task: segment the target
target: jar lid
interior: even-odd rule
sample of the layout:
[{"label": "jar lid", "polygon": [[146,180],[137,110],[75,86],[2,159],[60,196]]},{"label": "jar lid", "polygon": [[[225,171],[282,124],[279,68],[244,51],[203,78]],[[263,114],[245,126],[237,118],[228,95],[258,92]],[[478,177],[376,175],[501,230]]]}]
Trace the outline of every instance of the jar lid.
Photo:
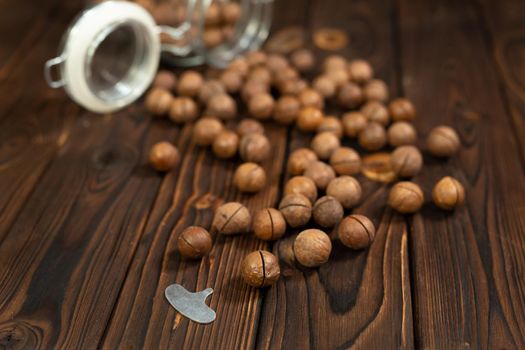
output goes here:
[{"label": "jar lid", "polygon": [[107,1],[86,10],[73,22],[63,38],[60,52],[58,56],[45,63],[45,76],[49,85],[54,88],[63,87],[71,98],[84,107],[94,112],[103,113],[114,111],[132,103],[141,96],[151,83],[158,69],[160,52],[160,41],[157,27],[151,15],[139,5],[124,1]]}]

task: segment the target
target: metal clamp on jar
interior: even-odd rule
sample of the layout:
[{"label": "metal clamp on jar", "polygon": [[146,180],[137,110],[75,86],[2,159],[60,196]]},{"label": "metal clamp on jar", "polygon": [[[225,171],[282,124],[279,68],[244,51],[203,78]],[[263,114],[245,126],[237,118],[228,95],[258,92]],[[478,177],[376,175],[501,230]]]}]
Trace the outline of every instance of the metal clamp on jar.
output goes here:
[{"label": "metal clamp on jar", "polygon": [[[48,85],[53,88],[64,88],[72,99],[87,109],[99,113],[105,113],[117,110],[130,104],[139,98],[150,85],[158,69],[161,50],[165,52],[173,63],[182,66],[191,66],[205,63],[224,68],[230,60],[247,51],[258,49],[268,36],[271,23],[273,0],[241,0],[241,16],[236,25],[232,39],[208,50],[203,43],[204,19],[212,0],[187,0],[185,18],[178,27],[158,26],[149,12],[139,5],[131,2],[110,0],[99,4],[86,10],[75,19],[64,36],[58,56],[46,62],[44,72]],[[161,44],[160,35],[168,36],[173,42]]]}]

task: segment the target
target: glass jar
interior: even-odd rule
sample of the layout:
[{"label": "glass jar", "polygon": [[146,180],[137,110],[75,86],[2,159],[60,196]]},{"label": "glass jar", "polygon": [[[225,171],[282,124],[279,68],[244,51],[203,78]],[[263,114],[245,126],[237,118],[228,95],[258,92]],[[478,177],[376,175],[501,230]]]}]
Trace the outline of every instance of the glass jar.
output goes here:
[{"label": "glass jar", "polygon": [[87,9],[76,18],[63,37],[58,56],[46,62],[44,72],[48,85],[53,88],[64,88],[72,99],[87,109],[99,113],[112,112],[128,105],[138,99],[151,84],[158,69],[161,52],[163,58],[176,65],[183,66],[193,66],[205,63],[218,67],[224,67],[235,57],[245,52],[259,48],[268,35],[271,22],[273,0],[239,0],[240,12],[235,24],[229,25],[227,39],[219,41],[208,32],[210,19],[209,10],[216,11],[216,6],[224,6],[228,1],[213,4],[211,0],[181,0],[157,5],[145,0],[134,2],[111,0],[102,2]]}]

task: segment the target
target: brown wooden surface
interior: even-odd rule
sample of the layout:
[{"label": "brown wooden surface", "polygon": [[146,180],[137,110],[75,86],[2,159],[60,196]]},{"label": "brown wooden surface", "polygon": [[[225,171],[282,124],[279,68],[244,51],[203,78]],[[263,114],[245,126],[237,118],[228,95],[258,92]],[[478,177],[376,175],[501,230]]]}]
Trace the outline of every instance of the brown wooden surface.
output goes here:
[{"label": "brown wooden surface", "polygon": [[[433,182],[447,173],[457,177],[467,186],[467,205],[453,214],[443,213],[428,203],[418,215],[403,217],[384,207],[388,187],[361,178],[368,199],[355,211],[372,216],[379,230],[371,249],[353,254],[336,242],[331,262],[317,270],[298,268],[289,257],[295,231],[278,243],[268,246],[250,236],[217,239],[211,255],[200,262],[182,261],[174,248],[178,232],[190,224],[210,225],[213,209],[223,201],[242,200],[253,210],[278,203],[288,151],[307,144],[311,136],[269,124],[267,130],[274,147],[274,158],[264,163],[271,184],[256,196],[242,196],[230,185],[236,164],[219,160],[190,142],[191,126],[178,128],[161,121],[152,121],[139,104],[113,115],[95,116],[79,108],[60,91],[49,90],[42,79],[42,62],[55,54],[62,32],[84,3],[76,1],[42,0],[32,6],[12,0],[0,1],[0,261],[0,349],[97,348],[202,348],[329,349],[334,348],[525,349],[525,142],[525,5],[519,1],[382,1],[292,0],[276,2],[275,28],[302,24],[309,32],[324,26],[337,26],[349,32],[352,45],[340,53],[371,60],[379,76],[390,84],[392,96],[405,95],[413,100],[420,114],[416,123],[423,136],[436,124],[450,124],[459,130],[463,148],[458,156],[445,163],[426,157],[426,170],[415,180],[423,186],[428,199]],[[162,295],[166,286],[177,281],[190,289],[215,288],[209,304],[218,312],[216,322],[200,326],[176,315]],[[238,277],[239,262],[247,252],[262,247],[273,250],[282,260],[282,277],[276,286],[261,291],[246,287]],[[146,166],[147,149],[158,140],[174,140],[184,156],[178,169],[164,177]]]}]

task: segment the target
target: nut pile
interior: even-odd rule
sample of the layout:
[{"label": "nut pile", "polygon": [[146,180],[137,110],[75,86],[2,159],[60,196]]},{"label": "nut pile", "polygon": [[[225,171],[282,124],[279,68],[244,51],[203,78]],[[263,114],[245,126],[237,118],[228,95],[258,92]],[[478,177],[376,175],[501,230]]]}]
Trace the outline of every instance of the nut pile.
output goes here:
[{"label": "nut pile", "polygon": [[[424,194],[419,185],[410,180],[423,170],[423,154],[416,145],[417,131],[412,123],[416,116],[415,106],[406,98],[389,99],[388,85],[374,77],[373,67],[366,61],[359,59],[349,61],[340,55],[329,55],[321,64],[321,73],[307,81],[317,63],[313,52],[300,48],[288,56],[260,51],[254,51],[235,59],[224,71],[210,70],[205,74],[186,69],[178,78],[172,72],[160,71],[145,101],[146,107],[154,115],[167,117],[175,123],[194,123],[193,142],[197,145],[210,148],[215,156],[222,159],[238,159],[242,161],[235,172],[232,182],[240,192],[255,193],[266,187],[267,177],[261,164],[272,155],[271,142],[265,134],[263,122],[270,121],[284,125],[293,125],[303,132],[313,134],[309,148],[294,149],[287,160],[286,168],[289,177],[282,191],[283,196],[277,208],[266,208],[252,214],[242,203],[232,202],[223,204],[216,210],[209,234],[204,228],[189,227],[180,234],[178,244],[180,254],[188,258],[200,258],[212,249],[212,236],[252,233],[263,241],[275,241],[284,236],[289,228],[305,228],[296,237],[293,246],[294,260],[306,267],[316,267],[328,262],[332,248],[331,238],[325,231],[333,231],[344,246],[356,250],[370,247],[376,234],[376,228],[371,218],[349,212],[363,201],[363,190],[356,175],[364,169],[361,153],[387,151],[388,167],[397,181],[390,189],[387,204],[401,214],[416,213],[424,204]],[[280,274],[278,258],[266,251],[256,251],[245,257],[241,269],[242,277],[250,286],[263,287],[276,283]],[[453,128],[439,125],[429,133],[426,142],[426,151],[437,158],[451,157],[460,149],[460,140]],[[448,176],[439,181],[432,191],[432,197],[437,207],[451,211],[464,202],[465,193],[460,181]],[[179,156],[177,148],[162,141],[151,149],[150,164],[159,171],[166,171],[176,166]],[[336,106],[345,112],[340,116],[326,115],[327,106]],[[238,121],[237,116],[245,109],[249,117]],[[346,146],[351,142],[356,143],[354,148]]]}]

